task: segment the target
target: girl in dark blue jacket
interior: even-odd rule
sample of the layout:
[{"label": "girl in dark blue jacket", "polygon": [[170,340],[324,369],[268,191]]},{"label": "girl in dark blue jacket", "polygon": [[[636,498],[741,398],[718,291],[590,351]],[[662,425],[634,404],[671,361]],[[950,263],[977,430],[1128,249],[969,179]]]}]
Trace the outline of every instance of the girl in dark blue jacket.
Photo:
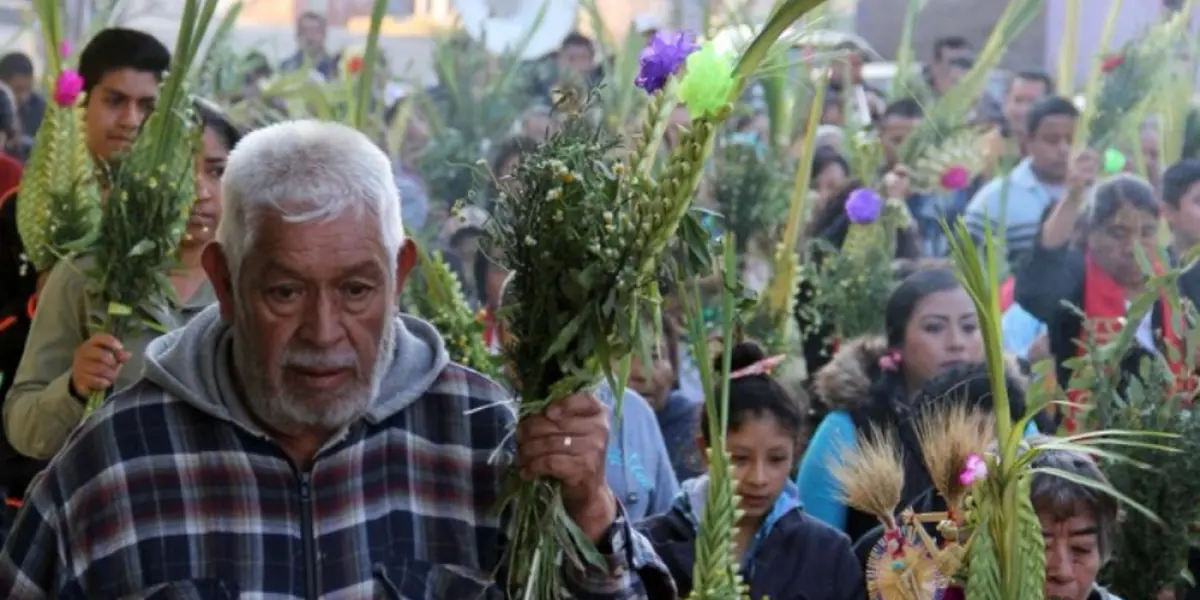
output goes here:
[{"label": "girl in dark blue jacket", "polygon": [[[789,476],[796,461],[803,416],[798,405],[769,372],[775,361],[766,357],[761,348],[752,343],[740,343],[733,350],[729,403],[727,449],[732,458],[742,512],[734,545],[741,566],[741,574],[754,600],[860,600],[865,597],[864,574],[845,534],[806,515],[798,501],[798,491]],[[691,594],[695,544],[708,484],[707,474],[683,483],[683,489],[668,513],[646,520],[639,526],[670,570],[682,598]],[[703,415],[698,444],[709,447],[707,414]]]}]

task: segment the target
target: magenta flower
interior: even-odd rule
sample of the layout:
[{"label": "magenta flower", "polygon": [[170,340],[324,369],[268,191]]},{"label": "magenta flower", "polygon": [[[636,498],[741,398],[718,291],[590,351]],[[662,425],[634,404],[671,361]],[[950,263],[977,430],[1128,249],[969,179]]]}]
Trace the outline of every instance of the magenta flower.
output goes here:
[{"label": "magenta flower", "polygon": [[962,485],[969,486],[986,478],[988,471],[986,462],[982,457],[977,454],[972,454],[967,457],[963,470],[959,475],[959,480]]},{"label": "magenta flower", "polygon": [[53,99],[59,106],[68,107],[73,105],[83,89],[84,85],[84,79],[74,70],[66,69],[57,76],[53,95]]},{"label": "magenta flower", "polygon": [[850,221],[855,224],[869,224],[878,219],[883,209],[884,201],[875,191],[869,188],[858,188],[851,193],[845,204],[845,212]]},{"label": "magenta flower", "polygon": [[960,165],[955,165],[946,169],[940,176],[940,184],[944,189],[953,191],[961,189],[968,185],[970,178],[970,174],[967,169]]},{"label": "magenta flower", "polygon": [[667,31],[660,31],[655,33],[650,41],[639,55],[640,68],[634,84],[651,94],[661,90],[671,76],[678,72],[688,56],[698,48],[693,33],[686,31],[671,32]]}]

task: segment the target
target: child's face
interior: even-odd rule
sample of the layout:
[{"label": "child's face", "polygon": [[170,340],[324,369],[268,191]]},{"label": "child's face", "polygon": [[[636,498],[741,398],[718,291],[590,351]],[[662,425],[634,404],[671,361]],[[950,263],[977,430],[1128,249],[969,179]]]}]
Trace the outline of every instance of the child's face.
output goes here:
[{"label": "child's face", "polygon": [[796,437],[782,428],[773,416],[761,415],[743,422],[738,428],[728,430],[727,447],[731,457],[737,484],[736,492],[741,498],[740,507],[747,519],[760,519],[769,514],[782,489],[789,478],[796,456]]}]

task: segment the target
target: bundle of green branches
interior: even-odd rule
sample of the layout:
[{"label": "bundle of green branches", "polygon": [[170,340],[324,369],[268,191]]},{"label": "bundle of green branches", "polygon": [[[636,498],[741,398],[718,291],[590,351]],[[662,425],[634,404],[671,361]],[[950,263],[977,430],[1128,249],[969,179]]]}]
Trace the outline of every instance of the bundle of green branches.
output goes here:
[{"label": "bundle of green branches", "polygon": [[848,161],[856,178],[869,183],[853,193],[846,203],[849,208],[856,194],[869,191],[876,196],[881,206],[877,217],[869,222],[857,223],[852,218],[840,247],[820,238],[809,240],[805,248],[808,259],[799,266],[799,282],[813,291],[809,301],[797,309],[813,329],[802,333],[808,336],[820,331],[831,331],[840,339],[847,340],[864,335],[874,335],[883,331],[883,309],[893,286],[892,267],[899,230],[910,226],[911,215],[901,199],[883,199],[872,189],[882,187],[879,173],[883,158],[882,146],[878,139],[858,133],[847,146]]},{"label": "bundle of green branches", "polygon": [[847,340],[866,335],[878,334],[884,330],[884,308],[893,288],[893,251],[880,245],[873,245],[855,259],[823,240],[812,240],[809,246],[809,255],[822,257],[815,261],[810,260],[800,265],[800,282],[809,285],[813,291],[812,299],[796,308],[812,327],[811,331],[801,332],[807,335],[823,331],[832,331],[840,339]]},{"label": "bundle of green branches", "polygon": [[[505,361],[511,368],[514,386],[520,395],[519,416],[540,414],[551,401],[597,385],[613,367],[639,345],[637,315],[645,288],[654,283],[653,271],[645,271],[655,256],[644,254],[647,240],[661,234],[668,215],[658,214],[655,223],[632,203],[633,197],[620,194],[620,178],[609,163],[619,141],[576,114],[537,151],[522,160],[517,173],[523,192],[498,199],[485,229],[489,245],[499,250],[499,260],[512,274],[501,315],[516,342],[504,348]],[[567,515],[553,483],[539,480],[512,491],[515,511],[513,541],[509,559],[510,585],[524,584],[535,598],[556,598],[558,553],[562,548],[568,561],[582,568],[587,563],[603,564],[603,560]]]},{"label": "bundle of green branches", "polygon": [[[194,113],[186,85],[190,69],[220,0],[186,0],[172,60],[172,68],[162,85],[159,100],[129,152],[121,158],[114,174],[109,200],[104,203],[96,239],[91,249],[96,265],[90,282],[94,290],[108,304],[100,323],[91,323],[94,330],[108,333],[119,339],[131,327],[139,325],[139,309],[147,303],[160,302],[175,295],[168,274],[176,265],[178,245],[194,200],[194,157],[199,148],[203,131]],[[98,392],[88,399],[87,411],[94,410],[104,400],[104,392]]]},{"label": "bundle of green branches", "polygon": [[744,254],[752,240],[765,241],[774,238],[778,227],[786,215],[789,201],[787,170],[753,140],[740,139],[730,136],[717,146],[714,158],[714,170],[711,178],[713,198],[723,218],[724,231],[733,233],[740,247],[736,248],[739,255]]},{"label": "bundle of green branches", "polygon": [[429,321],[444,339],[451,359],[495,379],[500,375],[499,364],[483,343],[484,324],[470,307],[463,294],[459,279],[445,262],[438,250],[431,253],[418,245],[418,262],[414,277],[406,287],[406,295],[410,302],[407,308],[414,314]]},{"label": "bundle of green branches", "polygon": [[[1102,578],[1113,592],[1125,597],[1155,597],[1161,590],[1179,587],[1189,582],[1186,573],[1189,549],[1197,542],[1193,527],[1200,522],[1200,479],[1186,475],[1200,469],[1200,407],[1195,406],[1196,387],[1180,379],[1167,362],[1167,358],[1181,362],[1186,373],[1195,372],[1194,350],[1179,351],[1169,347],[1166,356],[1141,350],[1130,326],[1109,341],[1083,340],[1087,355],[1068,364],[1075,370],[1070,387],[1087,391],[1088,405],[1085,420],[1088,429],[1119,429],[1162,433],[1165,448],[1134,445],[1124,449],[1124,460],[1102,460],[1100,464],[1112,484],[1158,518],[1132,511],[1122,522],[1113,543],[1114,560],[1105,567]],[[1180,302],[1177,283],[1181,268],[1153,278],[1145,291],[1133,302],[1125,318],[1128,323],[1140,322],[1163,297],[1172,308],[1174,330],[1188,333],[1182,339],[1195,340],[1199,331],[1183,324],[1196,322],[1196,312],[1189,302]],[[1136,362],[1136,375],[1111,367],[1134,367]]]},{"label": "bundle of green branches", "polygon": [[1102,84],[1097,94],[1088,127],[1087,147],[1103,151],[1116,143],[1131,125],[1135,125],[1143,117],[1144,109],[1154,96],[1151,92],[1163,78],[1163,65],[1170,60],[1175,45],[1163,43],[1163,36],[1148,36],[1129,43],[1116,55],[1105,60]]},{"label": "bundle of green branches", "polygon": [[52,93],[20,183],[20,200],[16,207],[17,227],[25,247],[26,257],[37,272],[47,272],[62,256],[86,247],[93,240],[99,215],[100,195],[95,164],[87,148],[82,109],[76,105],[83,83],[81,75],[65,66],[69,49],[62,47],[62,21],[57,2],[53,0],[37,0],[33,7],[41,25],[46,46],[52,50],[47,56],[47,84]]}]

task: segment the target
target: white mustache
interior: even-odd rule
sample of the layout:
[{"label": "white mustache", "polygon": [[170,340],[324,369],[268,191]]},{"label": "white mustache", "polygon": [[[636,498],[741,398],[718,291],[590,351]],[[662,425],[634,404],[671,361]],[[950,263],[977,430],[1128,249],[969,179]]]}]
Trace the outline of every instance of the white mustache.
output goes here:
[{"label": "white mustache", "polygon": [[294,367],[314,369],[345,369],[352,368],[357,369],[358,363],[357,355],[352,352],[325,353],[303,350],[286,350],[281,360],[282,367]]}]

